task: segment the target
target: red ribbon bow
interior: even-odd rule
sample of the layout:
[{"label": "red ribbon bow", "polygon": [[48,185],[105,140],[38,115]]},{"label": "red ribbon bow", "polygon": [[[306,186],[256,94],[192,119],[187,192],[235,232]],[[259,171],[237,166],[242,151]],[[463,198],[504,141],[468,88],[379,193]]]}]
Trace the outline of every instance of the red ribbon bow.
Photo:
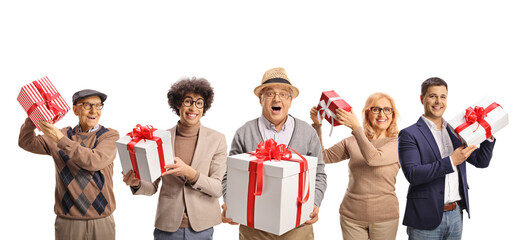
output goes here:
[{"label": "red ribbon bow", "polygon": [[256,149],[255,153],[250,153],[254,156],[259,160],[264,161],[275,159],[276,160],[288,160],[292,157],[291,153],[284,144],[280,144],[278,145],[273,139],[269,139],[266,141],[261,141],[258,145],[258,149]]},{"label": "red ribbon bow", "polygon": [[134,149],[135,145],[142,140],[149,140],[156,141],[158,147],[158,151],[161,173],[165,173],[165,163],[163,149],[163,143],[161,138],[153,135],[153,132],[157,130],[150,125],[143,126],[138,123],[134,129],[126,135],[131,137],[131,141],[127,144],[127,148],[129,152],[132,165],[133,169],[135,173],[135,177],[140,180],[140,176]]},{"label": "red ribbon bow", "polygon": [[250,152],[251,155],[256,157],[257,159],[250,161],[249,166],[250,177],[249,178],[248,196],[247,219],[247,226],[254,228],[255,196],[259,196],[262,194],[263,180],[263,165],[264,161],[275,160],[295,161],[300,164],[299,182],[297,204],[296,226],[300,225],[302,205],[308,201],[310,190],[309,178],[305,179],[308,183],[308,188],[306,196],[303,199],[304,180],[305,174],[308,170],[308,162],[303,156],[290,147],[290,149],[302,159],[292,159],[291,151],[287,149],[286,145],[282,144],[277,144],[274,139],[269,139],[265,141],[261,141],[258,145],[258,149],[254,152]]},{"label": "red ribbon bow", "polygon": [[154,131],[157,130],[150,125],[143,126],[139,124],[138,123],[134,129],[133,127],[133,131],[127,134],[129,136],[133,139],[138,139],[138,138],[146,140],[147,139],[151,139],[154,137],[153,134]]},{"label": "red ribbon bow", "polygon": [[458,132],[458,134],[465,129],[476,122],[478,122],[478,126],[473,132],[477,131],[477,130],[481,125],[485,130],[486,134],[486,138],[490,138],[492,134],[491,131],[491,127],[490,125],[485,119],[488,113],[498,107],[502,107],[500,105],[494,102],[485,109],[483,107],[475,106],[474,108],[470,107],[466,109],[466,112],[464,118],[465,120],[466,121],[454,129],[457,134]]},{"label": "red ribbon bow", "polygon": [[27,112],[28,116],[38,107],[45,104],[47,109],[51,110],[53,112],[54,116],[54,118],[50,121],[53,122],[59,117],[60,113],[62,113],[66,112],[65,110],[61,108],[55,103],[53,101],[61,95],[58,92],[52,95],[52,94],[45,92],[41,85],[38,81],[33,81],[32,83],[37,89],[40,94],[44,100],[35,103],[29,108]]}]

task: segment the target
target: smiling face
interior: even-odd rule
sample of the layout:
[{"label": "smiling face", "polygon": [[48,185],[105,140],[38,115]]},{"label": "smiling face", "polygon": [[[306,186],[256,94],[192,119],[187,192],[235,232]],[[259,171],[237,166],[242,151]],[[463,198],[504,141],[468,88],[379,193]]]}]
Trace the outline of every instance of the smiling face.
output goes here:
[{"label": "smiling face", "polygon": [[199,123],[201,118],[203,115],[203,108],[197,108],[196,105],[198,105],[197,102],[193,102],[189,107],[185,106],[184,101],[184,99],[190,99],[186,97],[191,97],[190,101],[196,101],[199,99],[203,99],[203,98],[200,94],[190,93],[192,92],[184,94],[182,105],[180,107],[179,105],[180,117],[180,123],[186,126],[194,126]]},{"label": "smiling face", "polygon": [[[392,122],[393,114],[385,114],[384,110],[381,110],[380,112],[376,114],[371,111],[368,111],[368,119],[370,123],[370,124],[378,136],[379,135],[385,135],[386,131]],[[378,99],[372,104],[372,107],[387,108],[392,108],[392,104],[391,103],[387,98],[383,97]]]},{"label": "smiling face", "polygon": [[438,124],[442,121],[442,116],[447,106],[447,88],[441,84],[436,86],[432,86],[428,87],[427,91],[424,96],[420,94],[421,101],[424,107],[424,116],[430,120],[436,123],[437,126],[440,126],[442,124]]},{"label": "smiling face", "polygon": [[93,106],[92,105],[90,110],[87,110],[82,107],[82,103],[87,103],[94,104],[101,103],[101,100],[99,96],[89,96],[91,97],[84,98],[77,101],[77,105],[76,103],[73,107],[74,114],[79,117],[79,123],[82,129],[82,131],[86,132],[94,127],[98,124],[101,114],[102,110],[98,110]]},{"label": "smiling face", "polygon": [[[290,95],[290,88],[282,86],[284,87],[276,87],[266,88],[261,91],[260,101],[262,108],[262,113],[265,118],[275,125],[277,131],[279,131],[286,121],[289,109],[291,106],[292,98]],[[280,96],[282,95],[287,95],[284,97]],[[274,96],[268,96],[272,94]]]}]

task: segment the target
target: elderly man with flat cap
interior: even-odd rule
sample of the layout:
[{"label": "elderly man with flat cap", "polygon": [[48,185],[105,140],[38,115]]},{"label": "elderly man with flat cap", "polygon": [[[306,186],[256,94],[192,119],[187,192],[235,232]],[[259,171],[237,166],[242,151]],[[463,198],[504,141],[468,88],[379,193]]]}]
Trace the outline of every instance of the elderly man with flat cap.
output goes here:
[{"label": "elderly man with flat cap", "polygon": [[[300,226],[280,236],[269,233],[241,225],[239,229],[239,239],[314,239],[313,229],[312,224],[318,220],[318,214],[319,208],[324,196],[324,192],[327,186],[321,145],[315,130],[307,123],[288,114],[293,99],[298,96],[299,90],[291,84],[284,69],[282,68],[274,68],[265,72],[261,84],[254,89],[254,93],[259,99],[262,109],[262,116],[247,122],[241,127],[237,131],[232,142],[230,155],[251,152],[255,151],[259,142],[272,138],[279,144],[284,144],[294,149],[302,155],[313,156],[318,158],[315,189],[314,210],[310,215],[310,219]],[[227,208],[226,203],[223,206],[223,222],[234,224],[231,219],[224,218]],[[227,176],[225,175],[223,179],[223,189],[224,199],[226,199]]]},{"label": "elderly man with flat cap", "polygon": [[38,123],[44,135],[35,135],[35,126],[31,120],[27,118],[21,128],[19,138],[19,146],[27,151],[38,154],[46,154],[53,157],[56,171],[55,203],[54,210],[57,216],[55,222],[55,239],[115,239],[115,225],[112,213],[115,209],[115,199],[113,191],[113,161],[116,155],[116,147],[115,143],[119,138],[119,133],[115,130],[106,128],[98,123],[101,115],[103,106],[107,96],[99,91],[87,89],[74,93],[73,98],[73,110],[79,121],[78,126],[58,129],[52,124],[44,121]]}]

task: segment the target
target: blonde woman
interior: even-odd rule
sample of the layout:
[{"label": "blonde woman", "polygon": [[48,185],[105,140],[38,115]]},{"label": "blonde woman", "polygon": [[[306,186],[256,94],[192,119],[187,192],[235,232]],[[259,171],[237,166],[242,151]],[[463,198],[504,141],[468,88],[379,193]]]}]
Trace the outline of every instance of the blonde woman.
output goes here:
[{"label": "blonde woman", "polygon": [[[396,176],[400,168],[398,157],[398,133],[397,122],[398,114],[393,100],[389,95],[382,93],[374,93],[368,99],[363,110],[363,125],[362,127],[353,111],[347,112],[341,109],[336,110],[337,120],[343,125],[349,127],[352,131],[352,136],[344,139],[328,149],[323,149],[323,161],[328,164],[335,163],[348,159],[349,172],[349,181],[347,190],[340,207],[340,223],[344,239],[395,239],[397,233],[399,214],[398,200],[395,191]],[[316,130],[322,144],[321,124],[318,120],[316,106],[310,110],[312,125]]]}]

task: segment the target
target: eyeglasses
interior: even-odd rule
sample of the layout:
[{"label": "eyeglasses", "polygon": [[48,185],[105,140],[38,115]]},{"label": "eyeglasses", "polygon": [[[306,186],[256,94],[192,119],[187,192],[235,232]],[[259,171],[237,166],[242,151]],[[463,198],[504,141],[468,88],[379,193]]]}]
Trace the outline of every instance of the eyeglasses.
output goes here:
[{"label": "eyeglasses", "polygon": [[380,114],[380,113],[382,110],[385,115],[391,115],[393,112],[393,108],[389,107],[383,107],[385,108],[377,107],[371,107],[370,110],[374,114]]},{"label": "eyeglasses", "polygon": [[183,99],[183,105],[187,107],[191,107],[192,104],[195,103],[195,107],[199,109],[202,109],[204,107],[205,103],[203,98],[198,98],[197,100],[193,100],[193,98],[189,96],[188,96]]},{"label": "eyeglasses", "polygon": [[281,92],[277,93],[273,91],[268,91],[264,93],[265,96],[269,98],[275,98],[273,97],[278,96],[282,99],[287,99],[291,96],[290,93],[286,92]]},{"label": "eyeglasses", "polygon": [[96,110],[102,110],[104,105],[103,103],[96,103],[82,102],[84,103],[79,103],[75,105],[81,105],[84,110],[91,110],[94,106]]}]

